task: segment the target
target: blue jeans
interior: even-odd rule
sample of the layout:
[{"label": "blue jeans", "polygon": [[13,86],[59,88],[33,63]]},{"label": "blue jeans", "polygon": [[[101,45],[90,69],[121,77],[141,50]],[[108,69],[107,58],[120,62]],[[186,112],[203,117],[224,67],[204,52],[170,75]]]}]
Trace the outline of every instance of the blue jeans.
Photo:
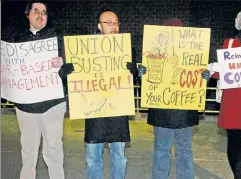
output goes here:
[{"label": "blue jeans", "polygon": [[[103,143],[99,143],[95,144],[86,143],[86,152],[87,172],[87,179],[103,179],[103,171],[102,173],[103,163],[102,156],[104,144]],[[108,143],[108,144],[110,151],[110,168],[111,172],[110,177],[112,179],[124,179],[125,177],[126,168],[127,160],[125,156],[124,155],[125,147],[125,143],[123,142],[115,142],[113,143]]]},{"label": "blue jeans", "polygon": [[152,171],[152,179],[168,179],[170,168],[171,153],[172,139],[174,139],[174,142],[176,154],[176,178],[179,179],[194,179],[194,170],[192,152],[192,127],[190,127],[179,129],[173,129],[157,127],[154,127],[154,134],[155,138],[154,143],[154,151]]}]

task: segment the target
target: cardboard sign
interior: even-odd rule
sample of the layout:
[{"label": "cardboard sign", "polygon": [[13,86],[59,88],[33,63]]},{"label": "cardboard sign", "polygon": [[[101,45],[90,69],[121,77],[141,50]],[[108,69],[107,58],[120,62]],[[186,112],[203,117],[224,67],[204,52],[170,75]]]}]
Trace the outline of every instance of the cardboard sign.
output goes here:
[{"label": "cardboard sign", "polygon": [[10,101],[17,103],[34,103],[49,100],[60,98],[63,98],[64,96],[62,81],[58,74],[59,68],[53,68],[51,64],[52,58],[57,57],[58,55],[58,48],[57,37],[47,39],[27,42],[21,43],[8,43],[1,40],[1,97]]},{"label": "cardboard sign", "polygon": [[143,65],[147,67],[147,74],[142,77],[142,95],[141,106],[151,108],[181,109],[192,110],[202,110],[205,108],[206,88],[206,81],[201,76],[201,72],[207,69],[209,55],[210,37],[210,29],[204,28],[176,27],[145,25],[144,27],[143,50],[143,58],[142,56]]},{"label": "cardboard sign", "polygon": [[241,86],[241,47],[239,47],[237,48],[221,49],[217,50],[218,61],[220,82],[221,89],[240,88]]},{"label": "cardboard sign", "polygon": [[70,118],[73,119],[89,118],[104,117],[130,115],[135,115],[133,82],[133,77],[126,68],[126,63],[132,61],[131,47],[130,34],[117,34],[113,35],[95,35],[73,36],[64,36],[66,59],[67,63],[73,63],[74,65],[75,71],[68,76],[68,90],[69,96]]}]

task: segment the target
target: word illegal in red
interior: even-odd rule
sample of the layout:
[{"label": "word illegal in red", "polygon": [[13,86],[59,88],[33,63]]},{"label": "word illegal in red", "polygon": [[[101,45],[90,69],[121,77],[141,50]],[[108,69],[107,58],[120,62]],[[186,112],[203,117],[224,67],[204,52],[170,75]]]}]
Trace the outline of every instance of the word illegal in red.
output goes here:
[{"label": "word illegal in red", "polygon": [[[86,80],[70,81],[70,83],[73,83],[73,86],[71,91],[69,92],[72,93],[88,92],[105,91],[116,90],[127,89],[131,89],[131,80],[132,76],[130,75],[128,75],[125,80],[121,76],[115,77],[111,77],[110,79],[106,80],[102,78],[97,80]],[[125,81],[128,80],[128,84],[123,84],[124,80]]]}]

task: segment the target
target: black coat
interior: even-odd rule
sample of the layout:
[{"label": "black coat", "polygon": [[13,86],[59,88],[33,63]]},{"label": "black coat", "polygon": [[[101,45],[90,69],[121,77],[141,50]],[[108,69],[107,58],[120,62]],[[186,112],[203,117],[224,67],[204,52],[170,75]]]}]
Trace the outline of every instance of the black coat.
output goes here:
[{"label": "black coat", "polygon": [[156,127],[160,127],[167,128],[176,129],[188,127],[196,125],[200,124],[199,123],[198,111],[194,110],[187,110],[167,109],[149,109],[147,123]]},{"label": "black coat", "polygon": [[[48,28],[46,27],[36,33],[36,35],[35,35],[28,29],[26,29],[15,35],[11,37],[10,42],[16,42],[14,43],[20,42],[24,42],[38,40],[50,38],[55,37],[57,37],[56,33],[55,33],[54,29]],[[30,113],[43,113],[47,111],[49,109],[65,101],[66,101],[66,97],[62,98],[56,99],[35,103],[29,104],[24,104],[14,103],[14,104],[19,110]],[[62,43],[59,41],[59,37],[58,40],[59,52],[59,56],[62,56],[61,47],[60,49]]]},{"label": "black coat", "polygon": [[115,142],[129,142],[130,140],[129,126],[128,117],[126,116],[120,116],[118,117],[107,117],[103,118],[87,119],[85,121],[85,137],[84,139],[86,143],[102,143],[106,142],[110,143]]},{"label": "black coat", "polygon": [[[98,118],[86,119],[85,122],[85,134],[84,141],[87,143],[102,143],[106,142],[110,143],[115,142],[128,142],[130,141],[129,122],[128,116],[120,116],[116,117],[110,117]],[[135,80],[137,75],[136,60],[136,56],[135,51],[136,50],[132,49],[132,60],[133,64],[131,69],[129,69],[133,76]]]}]

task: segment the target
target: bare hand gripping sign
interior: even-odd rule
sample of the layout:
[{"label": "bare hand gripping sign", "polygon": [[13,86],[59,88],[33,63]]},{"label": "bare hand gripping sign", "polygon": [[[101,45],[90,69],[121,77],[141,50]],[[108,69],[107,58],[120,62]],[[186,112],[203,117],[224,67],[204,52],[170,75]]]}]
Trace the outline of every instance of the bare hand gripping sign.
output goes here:
[{"label": "bare hand gripping sign", "polygon": [[44,101],[64,97],[62,82],[58,74],[58,68],[52,68],[51,64],[52,58],[57,57],[58,55],[58,49],[57,38],[50,38],[48,39],[40,40],[21,43],[8,43],[1,40],[1,97],[13,102],[18,103],[32,103]]},{"label": "bare hand gripping sign", "polygon": [[75,70],[72,74],[68,76],[68,90],[69,96],[70,118],[73,119],[87,118],[132,115],[136,114],[135,113],[133,83],[133,77],[126,68],[126,63],[131,61],[132,57],[131,52],[131,47],[130,34],[117,34],[113,35],[95,35],[73,36],[64,36],[66,59],[67,63],[73,63]]},{"label": "bare hand gripping sign", "polygon": [[207,65],[209,57],[210,33],[210,29],[204,28],[177,27],[163,26],[158,26],[144,25],[143,52],[143,65],[147,67],[147,74],[142,77],[142,96],[141,105],[142,107],[175,109],[198,110],[204,110],[205,106],[206,90],[206,81],[201,76],[201,72],[207,69]]}]

